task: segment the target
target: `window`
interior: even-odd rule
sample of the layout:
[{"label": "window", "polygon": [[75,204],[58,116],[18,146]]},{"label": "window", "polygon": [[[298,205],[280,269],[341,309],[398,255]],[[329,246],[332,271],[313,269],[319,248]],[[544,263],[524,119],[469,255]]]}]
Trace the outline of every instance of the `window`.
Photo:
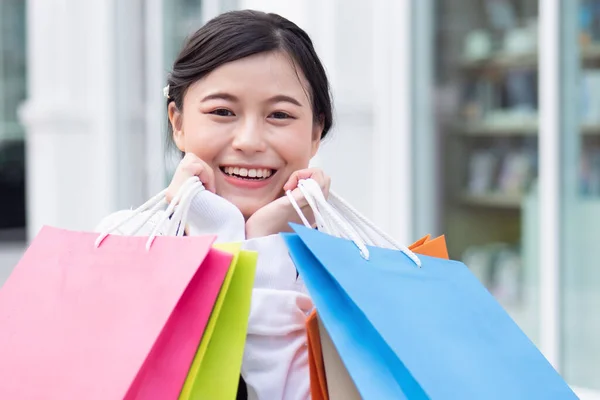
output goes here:
[{"label": "window", "polygon": [[26,236],[25,163],[25,141],[24,128],[18,123],[17,109],[26,96],[26,53],[25,2],[20,0],[7,0],[0,2],[0,194],[0,242],[13,241],[24,241]]}]

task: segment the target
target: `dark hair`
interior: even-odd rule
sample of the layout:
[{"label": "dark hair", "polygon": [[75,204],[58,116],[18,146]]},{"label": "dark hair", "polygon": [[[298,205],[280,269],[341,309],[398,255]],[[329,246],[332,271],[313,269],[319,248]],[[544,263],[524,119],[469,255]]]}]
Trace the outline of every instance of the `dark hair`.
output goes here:
[{"label": "dark hair", "polygon": [[[172,100],[180,111],[182,110],[184,96],[189,86],[223,64],[264,52],[283,51],[291,57],[295,66],[300,68],[309,84],[310,88],[309,98],[312,104],[314,120],[323,123],[321,139],[325,138],[333,123],[332,103],[329,85],[325,70],[314,49],[313,44],[306,32],[290,21],[276,14],[249,10],[225,12],[212,19],[189,37],[176,59],[167,82],[169,86],[167,108]],[[172,129],[169,123],[168,131],[171,137]]]}]

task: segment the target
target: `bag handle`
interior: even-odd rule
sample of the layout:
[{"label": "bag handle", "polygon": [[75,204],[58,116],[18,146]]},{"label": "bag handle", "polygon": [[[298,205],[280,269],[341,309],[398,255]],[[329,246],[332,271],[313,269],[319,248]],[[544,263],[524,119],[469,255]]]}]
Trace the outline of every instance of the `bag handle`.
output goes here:
[{"label": "bag handle", "polygon": [[[336,237],[342,237],[351,240],[358,248],[362,257],[369,260],[369,251],[361,237],[350,225],[346,223],[332,207],[327,202],[317,183],[312,180],[300,180],[298,183],[298,188],[308,203],[314,215],[319,230]],[[305,226],[312,229],[312,227],[302,212],[291,192],[287,190],[286,194],[295,210],[299,215]],[[317,191],[312,185],[317,185]]]},{"label": "bag handle", "polygon": [[147,216],[136,226],[130,234],[130,237],[134,235],[157,213],[167,205],[166,209],[162,216],[153,229],[146,243],[146,249],[149,250],[155,238],[160,235],[161,229],[164,229],[164,236],[182,236],[184,232],[190,205],[195,195],[204,190],[204,186],[200,181],[198,177],[194,176],[185,181],[169,204],[166,199],[167,188],[163,190],[133,211],[130,216],[110,226],[102,232],[95,241],[95,246],[99,247],[102,242],[106,237],[117,229],[144,212],[149,211]]},{"label": "bag handle", "polygon": [[199,192],[205,190],[205,188],[197,176],[188,179],[182,186],[171,202],[159,221],[154,228],[146,244],[146,249],[148,250],[157,236],[159,236],[160,229],[164,223],[166,226],[164,236],[183,236],[190,206],[193,199]]},{"label": "bag handle", "polygon": [[345,217],[348,221],[361,235],[367,244],[379,247],[389,247],[397,249],[401,249],[404,247],[398,242],[378,227],[371,221],[361,214],[347,202],[334,192],[331,192],[328,201],[339,213]]},{"label": "bag handle", "polygon": [[[367,245],[382,247],[390,247],[380,244],[383,242],[375,235],[378,235],[395,248],[408,256],[417,266],[421,267],[421,261],[411,250],[399,243],[376,227],[373,223],[363,216],[340,197],[334,193],[330,192],[331,203],[325,198],[320,187],[317,182],[311,179],[299,181],[298,188],[305,198],[314,214],[319,230],[332,235],[352,240],[359,249],[364,258],[368,259],[369,255]],[[300,217],[305,226],[312,228],[289,190],[286,194],[292,205]],[[367,233],[370,228],[371,234]]]},{"label": "bag handle", "polygon": [[336,209],[361,235],[367,244],[372,246],[396,249],[405,253],[416,264],[420,267],[422,263],[416,254],[393,238],[375,225],[375,224],[354,208],[346,201],[334,192],[330,192],[328,201],[334,209]]}]

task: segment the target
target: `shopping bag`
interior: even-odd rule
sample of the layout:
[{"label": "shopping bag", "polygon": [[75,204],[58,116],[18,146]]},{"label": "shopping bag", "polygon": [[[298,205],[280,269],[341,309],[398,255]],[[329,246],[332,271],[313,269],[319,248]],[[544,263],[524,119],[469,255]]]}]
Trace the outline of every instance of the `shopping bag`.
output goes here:
[{"label": "shopping bag", "polygon": [[561,377],[491,295],[462,263],[426,256],[419,256],[421,267],[417,266],[405,252],[374,247],[368,248],[368,257],[358,251],[356,243],[293,224],[294,234],[283,234],[292,258],[305,282],[325,327],[360,394],[365,399],[529,399],[533,398],[556,399],[577,398]]},{"label": "shopping bag", "polygon": [[87,233],[44,227],[33,241],[0,292],[0,399],[61,399],[172,399],[178,396],[233,256],[211,248],[214,237],[157,237],[147,251],[145,237],[108,236],[98,248],[95,244],[97,233]]},{"label": "shopping bag", "polygon": [[310,384],[311,400],[328,400],[329,398],[326,374],[325,369],[323,353],[324,340],[321,339],[321,328],[315,308],[306,320],[308,357],[309,370],[310,376]]},{"label": "shopping bag", "polygon": [[[360,399],[359,393],[343,363],[330,337],[318,316],[315,309],[307,319],[307,329],[309,362],[311,381],[311,390],[312,400],[345,400]],[[427,235],[410,245],[409,249],[417,253],[440,258],[448,259],[448,255],[445,237],[441,236],[431,239],[431,235]]]},{"label": "shopping bag", "polygon": [[217,244],[215,247],[234,255],[230,268],[224,281],[210,318],[179,398],[183,400],[194,399],[232,400],[236,397],[239,381],[248,321],[252,291],[256,269],[257,253],[252,251],[240,250],[242,244]]}]

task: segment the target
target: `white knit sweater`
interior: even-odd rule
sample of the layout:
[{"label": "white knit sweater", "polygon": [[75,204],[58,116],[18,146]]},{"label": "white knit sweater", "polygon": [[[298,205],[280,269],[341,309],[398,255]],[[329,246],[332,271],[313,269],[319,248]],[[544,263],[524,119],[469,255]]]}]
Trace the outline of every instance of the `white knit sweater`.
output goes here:
[{"label": "white knit sweater", "polygon": [[[313,305],[304,285],[297,275],[295,267],[290,258],[285,244],[279,234],[245,241],[245,221],[239,210],[226,200],[208,191],[201,191],[191,202],[187,225],[187,235],[217,234],[217,242],[243,242],[243,249],[258,251],[258,265],[252,297],[247,339],[242,367],[242,374],[247,386],[249,400],[303,400],[310,399],[310,388],[305,320]],[[96,231],[102,231],[131,215],[132,211],[125,210],[114,213],[107,217],[96,227]],[[145,216],[140,214],[112,234],[129,235]],[[154,215],[136,234],[146,236],[151,233],[161,216],[161,213]]]}]

